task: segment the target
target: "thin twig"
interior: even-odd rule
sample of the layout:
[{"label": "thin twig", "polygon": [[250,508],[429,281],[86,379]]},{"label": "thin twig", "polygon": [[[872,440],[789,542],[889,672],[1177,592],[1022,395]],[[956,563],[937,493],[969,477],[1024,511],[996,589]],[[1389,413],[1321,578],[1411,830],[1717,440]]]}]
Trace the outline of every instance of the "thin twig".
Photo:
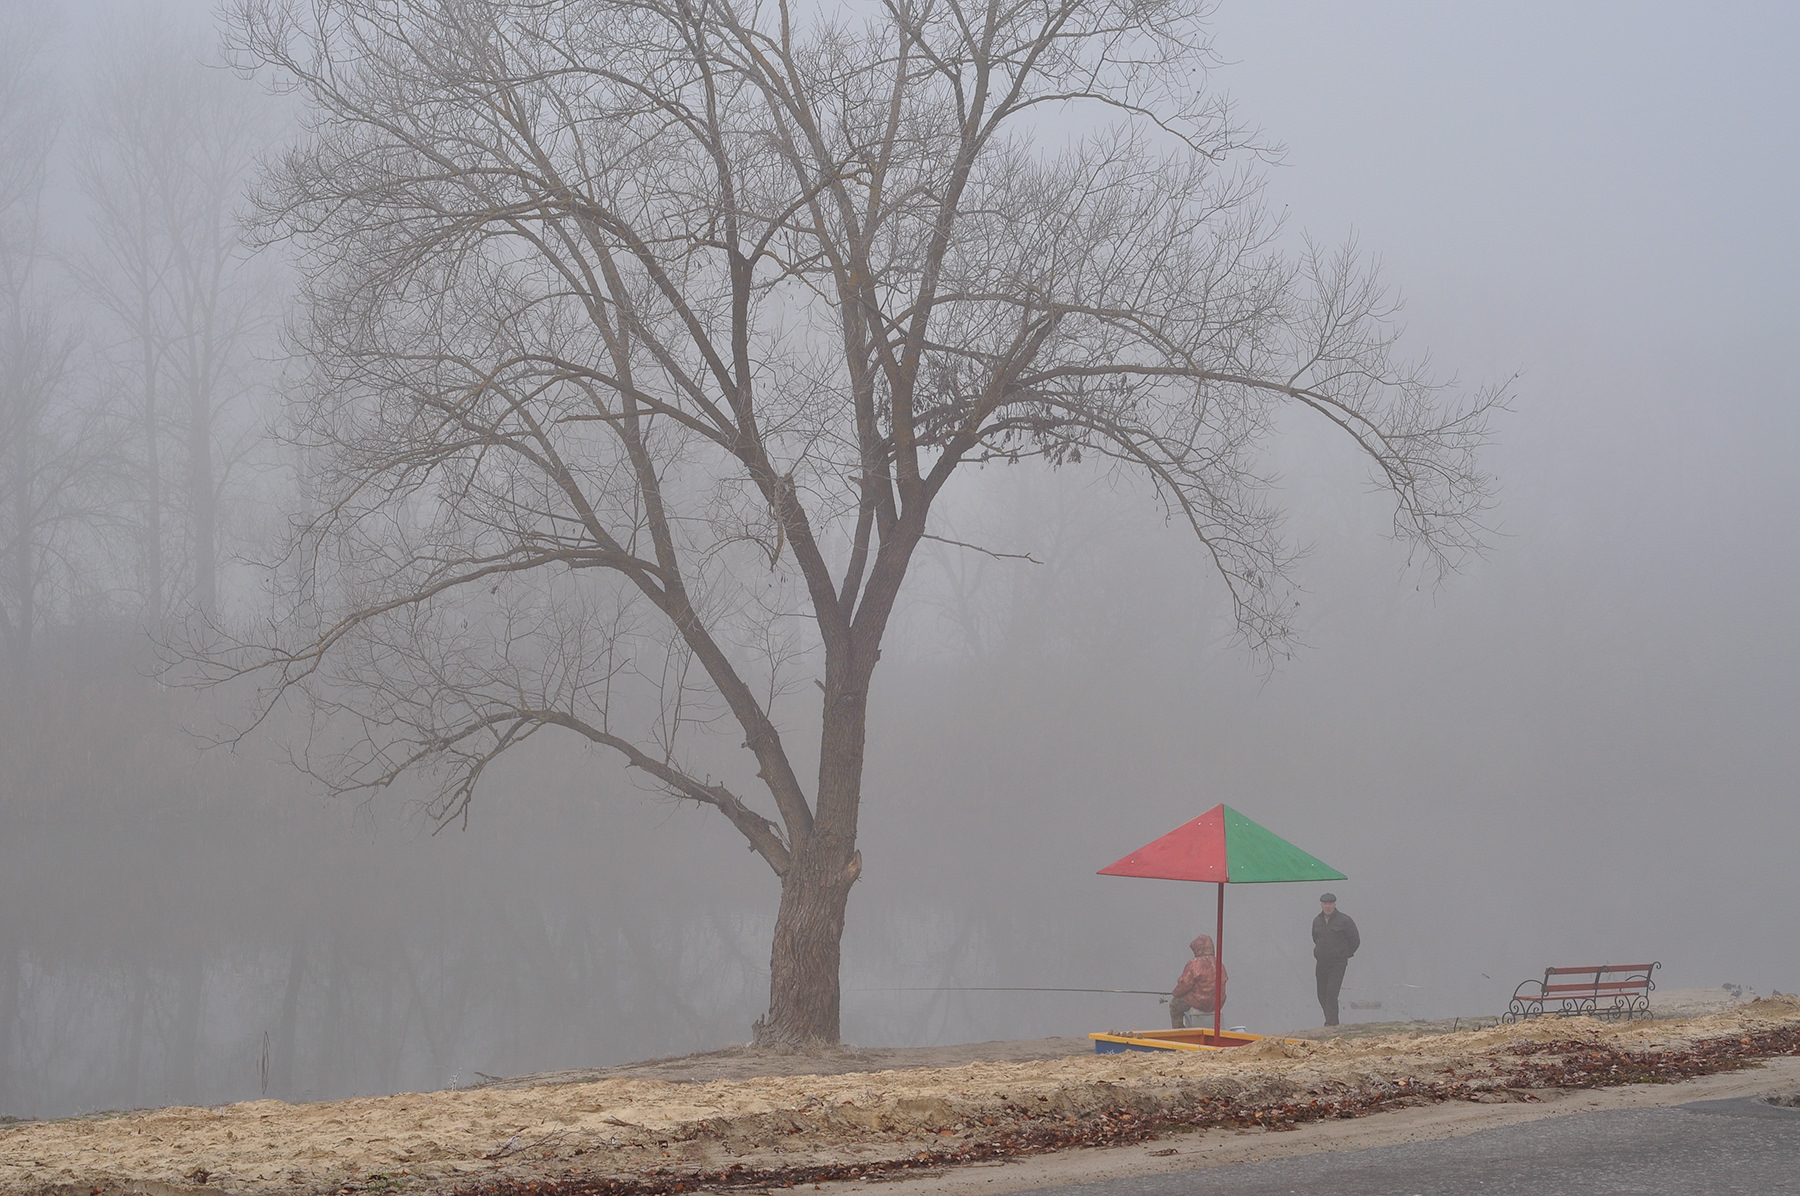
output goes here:
[{"label": "thin twig", "polygon": [[1001,560],[1021,560],[1034,564],[1044,563],[1027,553],[1006,553],[993,550],[974,544],[926,533],[921,538],[973,550]]}]

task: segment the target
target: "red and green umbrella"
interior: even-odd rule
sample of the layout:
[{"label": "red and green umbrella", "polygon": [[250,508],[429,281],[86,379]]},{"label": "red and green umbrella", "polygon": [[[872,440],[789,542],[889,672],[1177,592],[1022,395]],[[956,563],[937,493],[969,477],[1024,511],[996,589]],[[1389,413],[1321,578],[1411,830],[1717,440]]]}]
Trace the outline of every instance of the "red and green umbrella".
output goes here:
[{"label": "red and green umbrella", "polygon": [[[1221,971],[1223,966],[1223,891],[1226,883],[1275,883],[1348,879],[1345,875],[1230,807],[1221,804],[1098,871],[1102,875],[1208,882],[1218,884],[1216,956]],[[1214,1044],[1218,1043],[1222,1016],[1222,1001],[1215,1001]]]}]

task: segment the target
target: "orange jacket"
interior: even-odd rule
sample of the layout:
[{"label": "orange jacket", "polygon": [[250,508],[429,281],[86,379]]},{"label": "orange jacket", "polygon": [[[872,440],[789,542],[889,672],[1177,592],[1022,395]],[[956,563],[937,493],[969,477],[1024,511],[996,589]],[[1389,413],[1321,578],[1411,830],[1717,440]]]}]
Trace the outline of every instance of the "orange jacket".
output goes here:
[{"label": "orange jacket", "polygon": [[1186,965],[1175,986],[1173,996],[1190,1007],[1203,1012],[1211,1012],[1224,1003],[1227,974],[1215,957],[1212,937],[1202,934],[1189,945],[1196,955]]}]

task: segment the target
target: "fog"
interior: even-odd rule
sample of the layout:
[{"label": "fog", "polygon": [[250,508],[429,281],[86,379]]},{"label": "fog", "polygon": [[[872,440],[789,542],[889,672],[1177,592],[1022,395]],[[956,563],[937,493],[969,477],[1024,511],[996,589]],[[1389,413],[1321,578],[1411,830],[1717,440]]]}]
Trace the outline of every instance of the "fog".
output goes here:
[{"label": "fog", "polygon": [[[844,942],[844,1039],[855,1044],[929,1044],[1161,1025],[1155,996],[979,989],[1167,989],[1214,910],[1211,887],[1095,876],[1097,868],[1223,801],[1349,875],[1333,888],[1364,934],[1343,991],[1350,1021],[1497,1015],[1517,982],[1554,963],[1660,959],[1658,986],[1800,990],[1790,888],[1800,827],[1800,504],[1793,495],[1800,411],[1790,352],[1800,308],[1800,81],[1788,60],[1800,14],[1764,7],[1223,3],[1217,11],[1218,86],[1281,152],[1268,184],[1293,236],[1355,237],[1405,295],[1406,344],[1474,386],[1518,376],[1484,464],[1500,478],[1491,549],[1439,584],[1388,538],[1391,511],[1341,445],[1297,427],[1280,444],[1281,499],[1303,544],[1300,650],[1266,665],[1235,640],[1226,593],[1146,487],[1090,466],[992,465],[957,484],[937,532],[1006,556],[930,543],[913,570],[875,677],[856,884]],[[6,573],[7,662],[0,674],[0,1116],[436,1088],[535,1070],[608,1064],[743,1043],[766,1004],[775,879],[718,814],[650,792],[608,757],[544,735],[492,766],[464,824],[437,829],[406,784],[364,800],[329,797],[285,762],[283,712],[232,748],[201,745],[240,717],[229,695],[168,685],[154,642],[206,584],[240,605],[254,601],[253,558],[294,501],[280,449],[264,436],[290,368],[275,333],[289,295],[281,261],[224,253],[204,338],[183,312],[132,307],[130,264],[102,200],[143,194],[119,146],[222,129],[230,204],[182,201],[232,238],[253,153],[275,153],[292,129],[293,103],[197,62],[215,43],[201,6],[6,3],[5,56],[34,28],[43,41],[0,124],[51,136],[34,223],[7,211],[9,309],[39,313],[34,353],[60,370],[33,426],[38,465],[68,479],[39,493],[36,607],[21,611],[17,562]],[[1307,885],[1238,885],[1226,891],[1227,1023],[1269,1033],[1318,1025],[1307,929],[1319,894]],[[157,377],[206,378],[211,471],[195,484],[190,416],[165,412],[161,581],[145,566],[138,318],[165,330]],[[167,262],[206,240],[198,227],[140,238]],[[30,389],[17,322],[3,380],[16,408]]]}]

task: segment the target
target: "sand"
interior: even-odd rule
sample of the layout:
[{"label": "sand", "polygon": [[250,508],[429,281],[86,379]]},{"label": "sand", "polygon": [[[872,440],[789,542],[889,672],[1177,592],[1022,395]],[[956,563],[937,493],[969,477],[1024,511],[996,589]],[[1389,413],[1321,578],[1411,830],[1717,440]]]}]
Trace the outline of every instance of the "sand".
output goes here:
[{"label": "sand", "polygon": [[[814,1166],[882,1166],[925,1156],[978,1158],[1042,1155],[1064,1135],[1090,1134],[1095,1125],[1143,1126],[1179,1110],[1223,1110],[1338,1109],[1302,1135],[1256,1133],[1252,1137],[1369,1144],[1375,1127],[1402,1114],[1345,1119],[1371,1108],[1403,1104],[1415,1122],[1435,1106],[1458,1128],[1575,1104],[1520,1090],[1520,1061],[1538,1059],[1532,1043],[1571,1042],[1649,1057],[1800,1028],[1800,1000],[1754,1001],[1698,1018],[1615,1023],[1554,1019],[1454,1033],[1402,1033],[1321,1041],[1270,1041],[1221,1053],[1092,1055],[1078,1038],[994,1045],[985,1053],[1023,1056],[946,1065],[956,1050],[936,1047],[939,1065],[919,1065],[922,1053],[838,1051],[814,1056],[724,1052],[600,1072],[528,1077],[476,1089],[297,1104],[260,1100],[216,1108],[177,1108],[0,1127],[0,1193],[112,1193],[443,1191],[576,1176],[700,1175]],[[1230,1154],[1195,1144],[1237,1141],[1238,1131],[1226,1128],[1181,1135],[1178,1147],[1132,1144],[1114,1151],[1067,1151],[1089,1157],[1133,1155],[1161,1167],[1229,1160]],[[1784,1070],[1761,1080],[1748,1071],[1694,1083],[1800,1084]],[[993,1168],[980,1167],[982,1185],[992,1191]],[[1666,1092],[1684,1085],[1636,1085]],[[1058,1173],[1041,1159],[1035,1172]]]}]

